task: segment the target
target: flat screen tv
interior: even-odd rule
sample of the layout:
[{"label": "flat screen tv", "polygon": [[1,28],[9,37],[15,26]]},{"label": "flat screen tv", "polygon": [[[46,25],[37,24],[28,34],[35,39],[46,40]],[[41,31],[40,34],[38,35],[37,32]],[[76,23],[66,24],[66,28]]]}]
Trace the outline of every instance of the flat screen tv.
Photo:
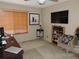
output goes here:
[{"label": "flat screen tv", "polygon": [[53,12],[51,14],[51,23],[57,23],[68,24],[68,10],[63,10],[65,11]]}]

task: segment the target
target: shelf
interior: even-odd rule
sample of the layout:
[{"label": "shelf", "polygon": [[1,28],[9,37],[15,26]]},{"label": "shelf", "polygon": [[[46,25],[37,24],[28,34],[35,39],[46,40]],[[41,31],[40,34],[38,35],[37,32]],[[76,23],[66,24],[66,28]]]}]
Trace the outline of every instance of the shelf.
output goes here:
[{"label": "shelf", "polygon": [[52,41],[58,42],[58,40],[54,40]]}]

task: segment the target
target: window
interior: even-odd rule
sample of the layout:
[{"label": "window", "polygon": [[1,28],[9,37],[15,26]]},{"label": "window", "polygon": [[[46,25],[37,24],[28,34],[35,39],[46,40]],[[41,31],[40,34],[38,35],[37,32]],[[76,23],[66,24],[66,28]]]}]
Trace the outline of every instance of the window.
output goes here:
[{"label": "window", "polygon": [[28,32],[28,17],[27,19],[28,15],[27,17],[28,13],[26,12],[22,12],[8,11],[0,11],[0,27],[4,27],[4,31],[7,33],[11,34],[20,33]]}]

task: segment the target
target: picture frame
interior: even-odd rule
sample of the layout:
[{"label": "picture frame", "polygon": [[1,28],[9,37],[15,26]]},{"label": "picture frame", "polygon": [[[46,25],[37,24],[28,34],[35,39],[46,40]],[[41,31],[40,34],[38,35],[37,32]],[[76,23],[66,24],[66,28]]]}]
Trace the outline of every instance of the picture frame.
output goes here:
[{"label": "picture frame", "polygon": [[40,21],[40,14],[36,13],[29,13],[29,24],[32,25],[39,25]]}]

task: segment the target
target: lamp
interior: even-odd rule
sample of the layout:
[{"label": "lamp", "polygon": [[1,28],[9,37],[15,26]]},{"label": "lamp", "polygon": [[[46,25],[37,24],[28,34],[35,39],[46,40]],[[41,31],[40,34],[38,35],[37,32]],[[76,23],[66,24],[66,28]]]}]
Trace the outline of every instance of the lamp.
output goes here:
[{"label": "lamp", "polygon": [[41,6],[42,5],[47,1],[45,0],[38,0],[38,2]]}]

